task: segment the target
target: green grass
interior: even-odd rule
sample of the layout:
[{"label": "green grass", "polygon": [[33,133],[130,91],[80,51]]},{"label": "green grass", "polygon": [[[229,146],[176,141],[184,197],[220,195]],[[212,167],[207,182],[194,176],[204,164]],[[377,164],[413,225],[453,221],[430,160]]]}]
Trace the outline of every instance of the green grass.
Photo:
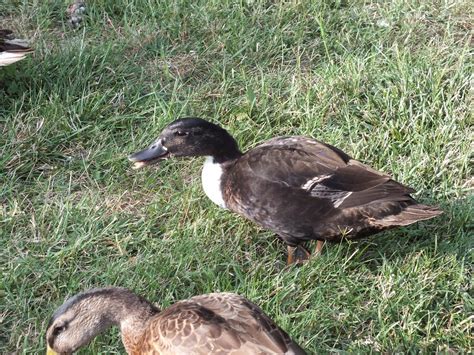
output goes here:
[{"label": "green grass", "polygon": [[[118,285],[128,287],[164,307],[180,299],[217,290],[241,293],[260,305],[309,352],[383,352],[466,353],[472,351],[473,304],[472,275],[473,266],[472,129],[472,8],[467,0],[352,1],[272,2],[108,0],[91,0],[84,26],[76,31],[66,26],[65,1],[32,2],[7,0],[0,5],[0,27],[10,27],[31,40],[36,53],[27,60],[0,70],[0,345],[0,353],[44,353],[44,331],[52,311],[67,297],[92,286]],[[125,156],[151,142],[165,124],[182,115],[204,116],[220,123],[235,135],[244,150],[273,136],[289,134],[310,135],[334,145],[418,190],[417,198],[424,203],[439,205],[445,212],[442,217],[352,243],[331,246],[304,267],[283,269],[284,247],[267,231],[211,204],[200,187],[200,159],[166,162],[155,168],[134,172]],[[124,353],[117,329],[98,338],[83,353]]]}]

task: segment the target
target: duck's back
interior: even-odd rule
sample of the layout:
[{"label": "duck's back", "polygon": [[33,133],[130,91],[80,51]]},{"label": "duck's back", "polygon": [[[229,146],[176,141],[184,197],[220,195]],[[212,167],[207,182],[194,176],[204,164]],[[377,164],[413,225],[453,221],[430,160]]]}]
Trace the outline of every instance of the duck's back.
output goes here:
[{"label": "duck's back", "polygon": [[393,226],[410,224],[422,219],[431,218],[438,214],[423,207],[419,213],[414,213],[413,207],[409,214],[402,213],[409,207],[417,205],[416,201],[409,195],[413,190],[393,180],[389,176],[353,159],[342,151],[330,145],[305,137],[277,137],[247,152],[228,169],[223,179],[223,189],[227,207],[239,213],[284,237],[291,244],[296,244],[303,239],[340,240],[342,236],[353,237],[369,234]]},{"label": "duck's back", "polygon": [[216,293],[193,297],[188,300],[178,302],[162,312],[151,322],[149,331],[145,339],[145,353],[168,354],[185,354],[189,355],[206,354],[232,354],[236,355],[257,354],[286,354],[305,355],[304,351],[258,307],[243,297],[235,294],[227,293]]}]

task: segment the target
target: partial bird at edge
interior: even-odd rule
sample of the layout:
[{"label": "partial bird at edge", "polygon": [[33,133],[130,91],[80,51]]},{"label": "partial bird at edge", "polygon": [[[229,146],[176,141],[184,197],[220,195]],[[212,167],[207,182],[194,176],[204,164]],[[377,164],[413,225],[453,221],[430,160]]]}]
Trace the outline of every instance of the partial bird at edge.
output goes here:
[{"label": "partial bird at edge", "polygon": [[305,355],[305,351],[282,329],[256,305],[244,297],[233,293],[214,293],[192,297],[175,303],[162,311],[145,299],[124,288],[114,287],[107,287],[88,290],[70,298],[56,310],[49,322],[46,332],[47,354],[71,354],[87,344],[97,335],[114,325],[120,327],[122,340],[128,354],[188,354],[192,355],[209,354],[272,354]]},{"label": "partial bird at edge", "polygon": [[6,66],[12,64],[25,58],[27,54],[32,53],[33,49],[29,46],[27,41],[22,39],[18,39],[14,36],[12,31],[8,29],[0,29],[0,66]]}]

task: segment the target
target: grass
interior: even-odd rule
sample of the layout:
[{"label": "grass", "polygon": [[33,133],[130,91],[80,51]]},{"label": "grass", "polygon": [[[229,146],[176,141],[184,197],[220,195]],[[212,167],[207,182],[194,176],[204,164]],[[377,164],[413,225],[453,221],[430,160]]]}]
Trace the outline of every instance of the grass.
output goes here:
[{"label": "grass", "polygon": [[[67,27],[64,1],[24,2],[9,0],[0,3],[0,23],[31,39],[36,53],[27,60],[0,70],[0,268],[0,353],[41,353],[45,350],[44,329],[54,309],[67,297],[89,287],[109,285],[127,286],[164,307],[182,298],[215,291],[236,291],[257,303],[311,353],[346,352],[472,353],[473,302],[472,93],[472,8],[468,1],[415,0],[403,1],[315,1],[309,2],[100,0],[90,1],[84,25],[77,30]],[[149,144],[165,124],[182,115],[204,116],[220,123],[235,135],[244,150],[273,136],[291,134],[308,135],[326,141],[417,189],[420,202],[439,205],[445,213],[436,219],[362,240],[328,247],[321,256],[300,268],[283,269],[284,247],[271,234],[231,213],[217,208],[204,196],[198,175],[202,160],[170,161],[150,170],[132,171],[125,155]],[[98,338],[83,353],[124,353],[116,329]]]}]

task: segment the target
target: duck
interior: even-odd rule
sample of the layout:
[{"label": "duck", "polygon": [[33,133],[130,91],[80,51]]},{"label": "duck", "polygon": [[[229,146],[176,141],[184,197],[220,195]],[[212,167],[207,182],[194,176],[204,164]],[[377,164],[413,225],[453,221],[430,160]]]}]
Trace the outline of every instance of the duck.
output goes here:
[{"label": "duck", "polygon": [[27,54],[33,52],[33,48],[29,47],[26,41],[20,39],[16,39],[11,30],[7,29],[0,29],[0,66],[5,66],[21,60],[25,58]]},{"label": "duck", "polygon": [[176,157],[206,157],[202,172],[202,184],[205,194],[217,205],[240,215],[275,233],[287,246],[287,265],[306,262],[312,254],[304,247],[307,241],[317,240],[314,255],[319,255],[325,242],[337,242],[364,237],[391,228],[405,226],[440,215],[442,211],[436,207],[418,203],[411,195],[415,190],[394,180],[388,175],[352,158],[341,150],[329,144],[304,136],[275,137],[243,153],[234,138],[222,127],[204,119],[193,117],[184,117],[176,120],[165,127],[159,136],[149,147],[128,156],[135,169],[151,165],[163,160]]},{"label": "duck", "polygon": [[103,287],[90,289],[69,298],[53,313],[46,330],[47,355],[71,354],[84,347],[98,335],[113,326],[119,326],[122,341],[127,353],[131,355],[146,354],[178,354],[187,355],[222,354],[286,354],[302,355],[307,354],[297,343],[256,305],[244,297],[233,293],[213,293],[196,296],[175,303],[164,310],[160,310],[149,301],[126,288],[116,287]]}]

